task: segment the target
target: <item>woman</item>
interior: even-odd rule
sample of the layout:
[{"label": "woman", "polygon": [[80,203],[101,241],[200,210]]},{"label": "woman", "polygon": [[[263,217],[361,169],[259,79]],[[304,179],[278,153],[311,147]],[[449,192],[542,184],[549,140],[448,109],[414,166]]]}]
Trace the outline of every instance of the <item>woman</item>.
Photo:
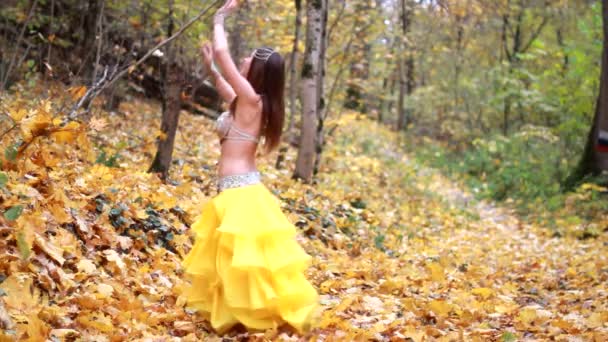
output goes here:
[{"label": "woman", "polygon": [[205,45],[202,50],[205,63],[210,69],[214,61],[221,69],[222,75],[216,70],[212,71],[220,96],[230,104],[230,111],[221,115],[216,126],[221,144],[221,155],[219,163],[219,194],[203,207],[202,213],[192,227],[196,234],[196,242],[184,261],[185,270],[193,283],[186,294],[189,306],[206,315],[217,332],[222,333],[239,323],[252,330],[275,328],[286,323],[303,332],[309,325],[311,314],[317,305],[317,293],[303,275],[310,258],[295,241],[296,229],[282,213],[277,200],[260,182],[260,174],[256,171],[255,156],[260,137],[264,137],[264,147],[268,152],[279,144],[284,117],[284,61],[280,54],[268,48],[257,49],[243,61],[239,71],[230,57],[224,27],[224,17],[237,9],[237,0],[228,0],[215,16],[213,46]]}]

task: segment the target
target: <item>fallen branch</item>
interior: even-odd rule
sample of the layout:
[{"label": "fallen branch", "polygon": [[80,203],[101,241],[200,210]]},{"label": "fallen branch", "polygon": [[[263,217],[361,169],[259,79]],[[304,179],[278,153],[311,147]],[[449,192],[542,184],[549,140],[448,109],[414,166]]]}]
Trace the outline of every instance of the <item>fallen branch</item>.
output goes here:
[{"label": "fallen branch", "polygon": [[85,113],[89,110],[88,108],[82,112],[78,113],[78,109],[82,107],[85,103],[89,103],[103,90],[103,86],[107,80],[113,76],[116,72],[117,67],[115,66],[113,71],[111,75],[108,75],[108,67],[104,68],[104,71],[102,76],[92,87],[88,89],[84,96],[82,96],[79,100],[74,106],[72,110],[62,124],[66,124],[70,121],[72,121],[77,117]]}]

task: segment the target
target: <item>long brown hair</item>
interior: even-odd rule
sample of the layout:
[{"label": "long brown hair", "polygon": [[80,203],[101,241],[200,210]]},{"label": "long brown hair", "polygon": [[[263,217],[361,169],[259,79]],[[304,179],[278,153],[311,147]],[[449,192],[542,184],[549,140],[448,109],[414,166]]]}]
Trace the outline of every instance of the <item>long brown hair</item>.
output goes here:
[{"label": "long brown hair", "polygon": [[[285,117],[284,91],[285,83],[285,70],[284,59],[278,52],[274,51],[266,60],[259,58],[257,53],[254,53],[249,70],[247,75],[247,79],[254,89],[261,97],[263,105],[262,112],[262,130],[261,135],[265,138],[264,147],[267,153],[279,146]],[[260,48],[268,51],[270,48]],[[237,103],[234,101],[233,106]]]}]

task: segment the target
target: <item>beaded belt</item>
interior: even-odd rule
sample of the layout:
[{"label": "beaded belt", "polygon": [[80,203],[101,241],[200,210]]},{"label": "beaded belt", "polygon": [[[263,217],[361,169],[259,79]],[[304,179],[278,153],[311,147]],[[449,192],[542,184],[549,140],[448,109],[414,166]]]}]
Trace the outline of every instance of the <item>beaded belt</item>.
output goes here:
[{"label": "beaded belt", "polygon": [[218,182],[218,192],[228,189],[240,187],[257,184],[261,182],[261,175],[259,171],[247,172],[249,173],[231,175],[225,176],[220,178]]}]

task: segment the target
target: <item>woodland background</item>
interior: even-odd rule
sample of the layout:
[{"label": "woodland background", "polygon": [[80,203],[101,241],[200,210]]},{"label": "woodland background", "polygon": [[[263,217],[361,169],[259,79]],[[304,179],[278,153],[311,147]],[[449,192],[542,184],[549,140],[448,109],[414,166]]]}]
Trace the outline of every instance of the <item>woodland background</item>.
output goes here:
[{"label": "woodland background", "polygon": [[[606,156],[593,150],[598,119],[608,118],[608,43],[608,1],[583,0],[361,0],[242,1],[239,11],[227,20],[231,53],[237,61],[261,45],[280,50],[287,62],[287,120],[281,149],[264,158],[260,167],[291,218],[301,230],[306,250],[316,258],[309,274],[322,295],[324,312],[310,336],[339,339],[502,340],[579,337],[600,340],[606,338],[608,317],[605,299],[606,281],[607,180],[602,171]],[[211,18],[221,1],[4,0],[0,6],[0,212],[1,253],[0,282],[0,339],[36,338],[42,336],[121,339],[214,336],[205,322],[182,308],[179,260],[191,246],[188,229],[200,206],[213,192],[214,166],[218,151],[210,125],[223,106],[200,61],[199,46],[211,37]],[[258,335],[232,335],[233,339],[294,338],[290,333],[274,332]]]}]

